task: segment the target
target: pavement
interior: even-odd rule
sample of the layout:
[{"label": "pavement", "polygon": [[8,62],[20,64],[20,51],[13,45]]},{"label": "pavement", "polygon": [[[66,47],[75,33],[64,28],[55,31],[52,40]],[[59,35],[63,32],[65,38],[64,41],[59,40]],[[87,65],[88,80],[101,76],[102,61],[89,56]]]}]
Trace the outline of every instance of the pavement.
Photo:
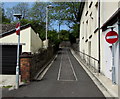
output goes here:
[{"label": "pavement", "polygon": [[67,47],[65,48],[61,48],[60,52],[59,50],[57,57],[54,60],[47,70],[46,69],[43,77],[42,75],[42,80],[40,75],[40,79],[41,79],[40,81],[38,76],[38,80],[34,81],[29,84],[25,86],[21,86],[18,90],[13,90],[8,92],[4,92],[2,93],[3,97],[13,97],[11,98],[18,97],[88,97],[86,98],[91,97],[91,99],[105,99],[105,95],[101,92],[100,88],[96,85],[88,74],[72,54],[69,47],[68,49]]},{"label": "pavement", "polygon": [[[78,52],[77,52],[72,49],[71,50],[71,51],[73,55],[81,65],[88,74],[90,77],[90,74],[92,79],[93,77],[97,80],[97,84],[93,79],[94,82],[94,84],[95,82],[98,87],[102,87],[103,85],[103,89],[100,88],[103,93],[106,97],[114,97],[118,98],[118,85],[117,84],[113,84],[112,81],[100,73],[98,74],[99,73],[94,73],[92,69],[90,68],[88,67],[90,66],[85,66],[87,65],[83,63]],[[105,89],[106,91],[107,92],[104,91]]]}]

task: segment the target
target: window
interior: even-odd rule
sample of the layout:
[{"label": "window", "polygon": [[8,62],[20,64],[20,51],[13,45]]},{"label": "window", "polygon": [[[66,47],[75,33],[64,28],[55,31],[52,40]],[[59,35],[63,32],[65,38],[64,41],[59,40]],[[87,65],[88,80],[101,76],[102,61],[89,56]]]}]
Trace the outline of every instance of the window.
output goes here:
[{"label": "window", "polygon": [[83,21],[82,30],[82,39],[84,36],[84,23]]},{"label": "window", "polygon": [[88,27],[88,19],[86,22],[86,30],[85,28],[86,32],[85,35],[85,39],[87,39]]},{"label": "window", "polygon": [[89,6],[90,9],[93,3],[92,0]]},{"label": "window", "polygon": [[92,34],[93,28],[93,15],[91,11],[90,18],[90,36]]}]

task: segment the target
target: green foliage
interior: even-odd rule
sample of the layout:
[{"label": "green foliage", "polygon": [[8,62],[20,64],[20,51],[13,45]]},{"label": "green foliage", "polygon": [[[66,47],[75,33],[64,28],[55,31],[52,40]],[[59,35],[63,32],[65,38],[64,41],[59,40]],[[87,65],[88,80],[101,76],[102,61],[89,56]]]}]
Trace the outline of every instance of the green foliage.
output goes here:
[{"label": "green foliage", "polygon": [[60,40],[64,41],[68,41],[69,39],[69,31],[65,30],[62,30],[59,32]]},{"label": "green foliage", "polygon": [[50,14],[52,14],[51,17],[52,19],[57,20],[58,20],[59,23],[63,23],[69,26],[70,28],[71,26],[71,24],[75,24],[79,21],[77,20],[78,18],[78,14],[79,10],[80,2],[53,2],[55,3],[51,3],[56,7],[54,7],[53,11],[54,9],[53,13]]},{"label": "green foliage", "polygon": [[79,37],[79,24],[74,24],[71,29],[73,30],[71,32],[74,37],[77,38]]},{"label": "green foliage", "polygon": [[58,39],[58,35],[57,31],[53,30],[49,31],[48,32],[48,39],[49,39],[51,43],[57,44],[62,40]]},{"label": "green foliage", "polygon": [[5,24],[10,23],[10,19],[9,19],[5,16],[5,12],[3,6],[3,4],[0,4],[0,23],[4,23]]},{"label": "green foliage", "polygon": [[9,86],[3,86],[3,88],[10,88],[14,86],[11,85],[7,85]]},{"label": "green foliage", "polygon": [[71,44],[76,43],[76,37],[75,39],[74,34],[70,33],[69,38],[69,39],[71,43]]},{"label": "green foliage", "polygon": [[[71,34],[72,32],[72,37],[78,37],[78,29],[79,31],[78,24],[78,14],[80,2],[34,2],[31,7],[31,9],[28,3],[21,2],[21,3],[16,4],[18,5],[11,7],[13,8],[8,8],[6,13],[7,17],[5,15],[3,18],[4,21],[9,23],[9,20],[14,23],[14,18],[13,14],[16,13],[21,13],[23,15],[23,19],[21,21],[21,25],[24,25],[30,23],[39,35],[42,40],[46,39],[45,38],[45,34],[46,26],[45,28],[46,23],[46,19],[45,21],[46,15],[46,7],[50,4],[54,6],[54,8],[49,8],[48,15],[49,13],[48,21],[48,37],[51,42],[55,43],[55,44],[60,42],[61,41],[65,40],[69,40],[69,32],[65,30],[62,30],[57,33],[57,31],[51,30],[49,30],[51,27],[51,26],[55,21],[58,22],[59,26],[59,30],[61,25],[67,25],[71,30],[72,28]],[[59,34],[60,38],[59,36],[60,39],[58,39],[58,34]],[[8,21],[7,18],[9,19]],[[4,16],[4,13],[3,14]]]}]

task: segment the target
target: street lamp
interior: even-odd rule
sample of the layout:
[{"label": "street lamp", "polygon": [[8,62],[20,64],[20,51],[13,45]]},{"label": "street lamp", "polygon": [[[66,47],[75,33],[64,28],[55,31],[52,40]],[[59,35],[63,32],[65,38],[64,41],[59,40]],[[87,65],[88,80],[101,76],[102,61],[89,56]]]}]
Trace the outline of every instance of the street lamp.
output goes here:
[{"label": "street lamp", "polygon": [[46,43],[46,49],[48,46],[48,41],[47,36],[48,32],[47,34],[48,28],[48,10],[49,8],[53,8],[53,6],[52,5],[48,5],[46,8],[46,41],[47,45]]},{"label": "street lamp", "polygon": [[[19,55],[20,43],[20,31],[18,35],[18,39],[17,52],[17,58],[16,71],[16,89],[20,88],[19,87]],[[22,17],[22,15],[20,14],[14,14],[14,18],[15,17],[19,19],[19,23],[20,25],[20,20]]]}]

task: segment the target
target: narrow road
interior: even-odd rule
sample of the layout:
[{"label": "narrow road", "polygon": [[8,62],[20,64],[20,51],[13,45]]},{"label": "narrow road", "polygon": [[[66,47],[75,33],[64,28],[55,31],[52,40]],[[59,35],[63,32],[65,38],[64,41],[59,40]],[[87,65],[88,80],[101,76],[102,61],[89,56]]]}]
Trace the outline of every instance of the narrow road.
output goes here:
[{"label": "narrow road", "polygon": [[91,79],[84,70],[73,56],[71,53],[69,48],[63,48],[58,52],[58,56],[51,66],[48,71],[45,75],[43,79],[44,80],[39,81],[31,82],[32,83],[26,86],[22,87],[21,87],[17,90],[12,91],[6,94],[3,93],[4,96],[9,97],[104,97],[104,96]]}]

